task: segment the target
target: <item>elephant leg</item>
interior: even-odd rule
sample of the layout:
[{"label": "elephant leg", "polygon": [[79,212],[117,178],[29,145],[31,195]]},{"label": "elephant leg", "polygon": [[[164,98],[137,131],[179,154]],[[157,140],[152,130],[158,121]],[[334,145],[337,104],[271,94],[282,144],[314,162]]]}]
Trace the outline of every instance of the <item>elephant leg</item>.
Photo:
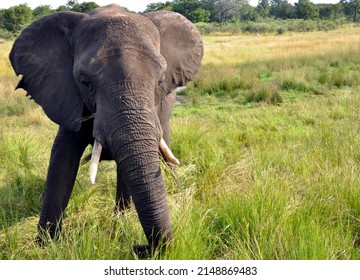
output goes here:
[{"label": "elephant leg", "polygon": [[45,237],[42,233],[48,233],[52,239],[57,236],[57,232],[61,229],[61,222],[64,211],[67,206],[75,181],[79,165],[80,159],[86,147],[91,142],[91,129],[85,126],[78,132],[73,132],[60,127],[54,142],[52,149],[43,200],[43,204],[39,222],[38,225],[39,235],[36,240],[39,244],[43,243]]},{"label": "elephant leg", "polygon": [[118,167],[117,174],[117,185],[115,207],[114,212],[117,213],[121,213],[130,207],[131,200],[131,196],[123,177]]}]

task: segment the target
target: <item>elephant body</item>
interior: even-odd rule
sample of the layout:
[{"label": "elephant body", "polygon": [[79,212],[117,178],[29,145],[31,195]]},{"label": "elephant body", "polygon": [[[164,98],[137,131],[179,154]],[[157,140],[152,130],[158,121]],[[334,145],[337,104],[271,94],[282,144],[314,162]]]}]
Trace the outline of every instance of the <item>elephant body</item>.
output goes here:
[{"label": "elephant body", "polygon": [[116,205],[121,210],[127,208],[132,198],[149,244],[143,247],[136,246],[137,250],[153,250],[169,242],[172,234],[165,188],[160,169],[159,144],[162,138],[170,146],[170,132],[169,121],[176,94],[175,89],[193,79],[199,68],[203,54],[203,44],[200,36],[193,24],[179,14],[166,11],[153,12],[141,15],[127,12],[117,5],[110,5],[93,10],[88,14],[69,12],[58,12],[41,18],[25,28],[16,40],[10,54],[11,63],[17,75],[23,75],[17,88],[24,88],[34,101],[41,105],[48,117],[60,126],[52,148],[44,195],[43,205],[38,226],[40,232],[47,232],[54,238],[61,227],[62,216],[67,206],[76,177],[81,157],[86,147],[94,142],[99,143],[103,150],[102,158],[115,160],[117,167],[117,182]]}]

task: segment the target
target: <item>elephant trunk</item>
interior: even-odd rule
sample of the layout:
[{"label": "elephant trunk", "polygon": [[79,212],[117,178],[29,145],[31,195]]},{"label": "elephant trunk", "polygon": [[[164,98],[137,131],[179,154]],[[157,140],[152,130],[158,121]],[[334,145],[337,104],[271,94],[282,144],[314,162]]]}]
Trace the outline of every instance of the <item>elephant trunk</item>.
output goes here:
[{"label": "elephant trunk", "polygon": [[171,228],[165,187],[161,173],[159,153],[159,144],[161,137],[161,132],[158,123],[153,104],[153,93],[148,89],[139,89],[135,84],[127,84],[120,86],[116,86],[117,90],[106,91],[109,97],[107,105],[101,102],[97,102],[97,118],[94,125],[94,137],[98,139],[96,135],[100,125],[104,136],[107,147],[118,165],[118,169],[121,174],[134,202],[136,210],[150,246],[153,249],[166,242],[171,238]]},{"label": "elephant trunk", "polygon": [[[162,243],[167,241],[171,236],[171,229],[168,206],[166,199],[166,190],[161,173],[158,149],[154,142],[152,149],[148,140],[132,141],[118,148],[122,155],[126,149],[125,156],[117,156],[117,162],[118,168],[122,174],[126,185],[131,195],[136,208],[137,213],[149,243],[151,247],[157,247]],[[147,146],[145,151],[144,146]]]}]

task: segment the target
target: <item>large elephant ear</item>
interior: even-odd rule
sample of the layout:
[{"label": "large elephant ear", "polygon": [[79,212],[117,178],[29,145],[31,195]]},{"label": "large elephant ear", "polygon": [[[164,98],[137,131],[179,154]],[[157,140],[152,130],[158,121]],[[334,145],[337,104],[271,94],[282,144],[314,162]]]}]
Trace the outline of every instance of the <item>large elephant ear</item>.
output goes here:
[{"label": "large elephant ear", "polygon": [[86,15],[81,13],[67,12],[59,12],[41,18],[25,28],[16,40],[10,54],[10,61],[17,75],[23,74],[17,88],[24,88],[30,96],[41,106],[50,119],[61,126],[74,131],[78,131],[81,126],[81,121],[83,106],[83,102],[78,91],[73,75],[73,57],[71,47],[69,41],[71,34],[78,24]]},{"label": "large elephant ear", "polygon": [[177,13],[169,11],[162,10],[143,14],[147,17],[157,26],[160,32],[161,42],[161,53],[167,61],[167,70],[165,74],[165,82],[162,86],[162,90],[167,94],[177,87],[185,85],[188,81],[192,81],[200,66],[203,54],[203,42],[199,33],[193,24],[183,16]]}]

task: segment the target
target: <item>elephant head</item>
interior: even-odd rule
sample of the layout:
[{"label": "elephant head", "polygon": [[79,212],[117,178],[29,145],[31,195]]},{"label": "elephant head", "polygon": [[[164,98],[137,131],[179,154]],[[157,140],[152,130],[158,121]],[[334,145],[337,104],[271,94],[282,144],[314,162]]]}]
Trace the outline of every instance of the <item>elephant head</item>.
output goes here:
[{"label": "elephant head", "polygon": [[[98,8],[87,14],[71,12],[60,12],[45,16],[34,22],[24,30],[16,40],[10,54],[10,59],[16,74],[23,76],[16,88],[23,88],[36,103],[40,104],[48,117],[68,133],[78,133],[84,129],[84,120],[93,115],[92,136],[95,141],[94,150],[101,150],[102,146],[116,163],[118,172],[132,197],[141,223],[150,245],[154,248],[171,237],[171,228],[165,194],[165,188],[160,169],[159,147],[171,158],[171,154],[162,138],[162,128],[157,107],[176,87],[182,86],[193,79],[199,68],[203,53],[202,39],[193,24],[179,14],[166,11],[153,12],[141,15],[127,12],[115,4]],[[96,169],[98,154],[93,156],[92,169]],[[56,148],[54,144],[53,153]]]}]

